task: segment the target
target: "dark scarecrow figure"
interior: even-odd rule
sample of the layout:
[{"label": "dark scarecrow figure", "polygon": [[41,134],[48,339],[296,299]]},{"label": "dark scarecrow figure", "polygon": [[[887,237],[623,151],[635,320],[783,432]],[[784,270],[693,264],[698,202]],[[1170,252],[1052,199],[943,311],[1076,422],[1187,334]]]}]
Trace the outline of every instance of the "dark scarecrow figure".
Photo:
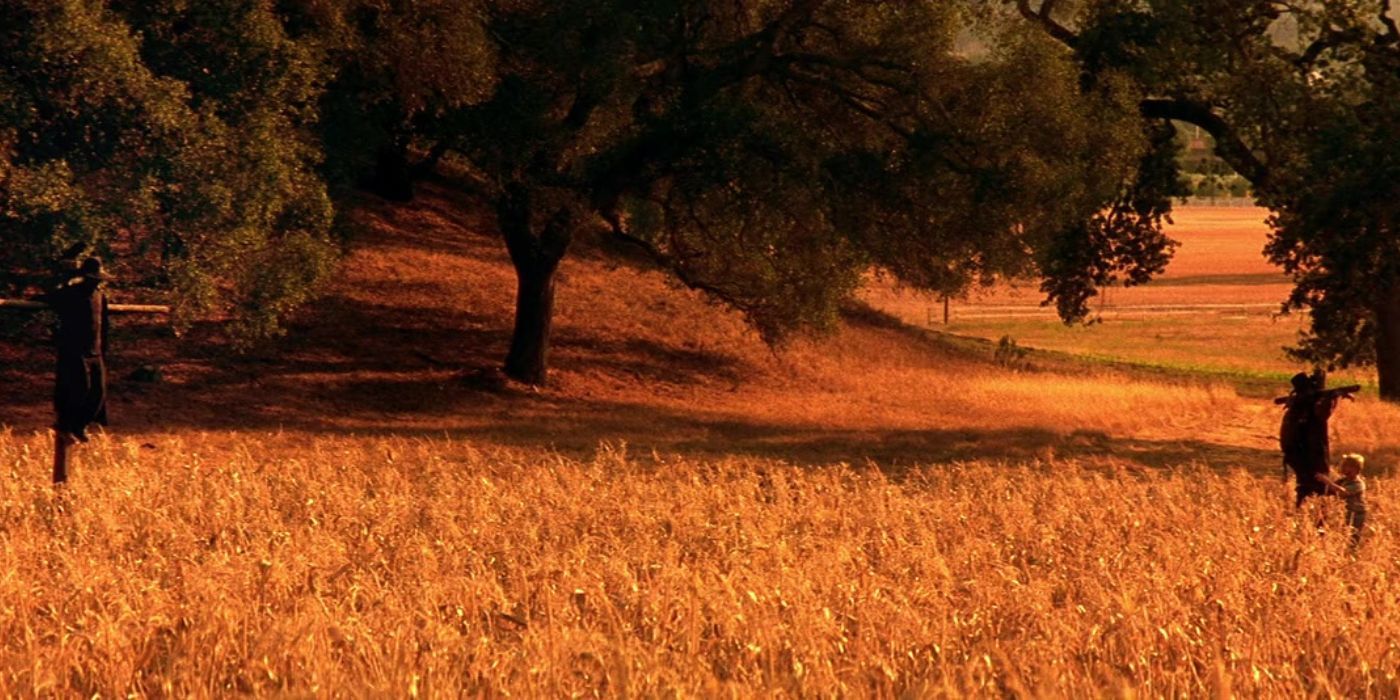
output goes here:
[{"label": "dark scarecrow figure", "polygon": [[53,291],[33,299],[0,299],[0,310],[32,311],[53,310],[58,318],[53,337],[56,353],[56,378],[54,391],[55,431],[54,482],[61,483],[67,480],[69,447],[88,440],[87,430],[93,423],[107,425],[106,353],[108,346],[108,319],[110,314],[170,314],[170,306],[143,304],[109,304],[101,286],[111,278],[103,270],[102,261],[90,256],[79,263],[77,257],[81,249],[76,245],[55,262],[55,272],[59,282]]},{"label": "dark scarecrow figure", "polygon": [[51,293],[41,296],[39,300],[48,304],[58,317],[54,337],[57,358],[55,397],[56,429],[72,436],[79,441],[87,441],[86,430],[89,424],[98,423],[105,425],[106,374],[105,361],[109,312],[106,297],[102,290],[103,283],[111,278],[102,271],[101,262],[96,257],[84,260],[75,277]]},{"label": "dark scarecrow figure", "polygon": [[92,423],[107,425],[106,396],[106,356],[109,307],[101,286],[111,278],[103,272],[101,261],[93,256],[84,260],[73,276],[55,290],[37,299],[49,306],[58,317],[54,337],[56,353],[56,378],[54,395],[56,442],[54,482],[65,482],[67,474],[67,448],[74,443],[88,441],[87,430]]},{"label": "dark scarecrow figure", "polygon": [[1293,471],[1296,481],[1296,506],[1300,507],[1306,497],[1326,494],[1326,485],[1322,478],[1329,472],[1330,446],[1328,422],[1340,399],[1358,391],[1360,387],[1354,386],[1326,389],[1326,374],[1319,370],[1310,375],[1299,373],[1292,378],[1292,392],[1287,396],[1275,401],[1286,406],[1280,427],[1280,445],[1285,469]]}]

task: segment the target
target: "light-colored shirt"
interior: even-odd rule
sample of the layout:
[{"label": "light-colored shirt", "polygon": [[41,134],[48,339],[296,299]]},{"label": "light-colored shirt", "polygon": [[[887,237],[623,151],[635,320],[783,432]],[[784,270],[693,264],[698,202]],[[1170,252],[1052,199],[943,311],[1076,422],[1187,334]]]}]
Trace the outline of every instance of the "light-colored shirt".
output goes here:
[{"label": "light-colored shirt", "polygon": [[1337,481],[1337,485],[1342,488],[1347,510],[1355,512],[1365,512],[1366,508],[1364,500],[1366,486],[1363,477],[1358,476],[1354,478],[1344,478]]}]

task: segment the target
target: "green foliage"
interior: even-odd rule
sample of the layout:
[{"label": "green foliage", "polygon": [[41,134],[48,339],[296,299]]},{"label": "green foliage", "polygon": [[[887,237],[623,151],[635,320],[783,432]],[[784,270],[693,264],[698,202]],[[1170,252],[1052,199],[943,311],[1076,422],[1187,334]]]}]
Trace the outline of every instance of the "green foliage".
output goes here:
[{"label": "green foliage", "polygon": [[0,224],[10,245],[4,252],[5,293],[19,293],[44,280],[46,263],[59,251],[79,243],[113,260],[121,279],[171,290],[181,324],[210,311],[231,314],[240,339],[250,340],[278,333],[278,321],[322,279],[336,251],[328,236],[333,210],[316,169],[320,154],[311,131],[325,71],[318,54],[288,37],[271,5],[232,0],[89,3],[3,0],[7,26],[0,33],[0,102]]},{"label": "green foliage", "polygon": [[83,3],[6,0],[0,10],[7,19],[0,33],[0,167],[0,224],[6,245],[0,254],[4,293],[15,293],[46,277],[47,261],[73,244],[100,246],[116,231],[141,227],[151,219],[160,195],[172,183],[162,175],[168,164],[165,154],[179,147],[179,129],[192,116],[185,107],[183,86],[153,74],[140,63],[136,41],[127,28],[109,14]]},{"label": "green foliage", "polygon": [[267,337],[331,268],[333,208],[325,182],[368,185],[389,197],[407,197],[414,172],[451,150],[503,216],[501,230],[519,270],[551,273],[577,226],[601,221],[688,285],[744,312],[763,336],[774,343],[800,329],[829,327],[867,269],[881,267],[914,287],[950,294],[1006,276],[1040,275],[1066,318],[1080,318],[1097,286],[1140,282],[1160,269],[1172,245],[1159,230],[1176,183],[1171,139],[1137,119],[1138,83],[1156,75],[1146,57],[1169,41],[1133,4],[1094,4],[1097,32],[1081,49],[1079,65],[1042,38],[1012,31],[974,58],[959,52],[970,24],[986,29],[990,15],[975,3],[674,0],[307,0],[303,2],[162,0],[105,2],[0,0],[6,12],[0,87],[0,202],[11,247],[3,253],[12,291],[33,285],[53,252],[78,241],[119,260],[119,273],[173,290],[183,323],[206,311],[228,311],[241,338]]},{"label": "green foliage", "polygon": [[445,113],[486,99],[495,84],[495,56],[484,32],[485,3],[469,0],[329,0],[297,6],[289,22],[293,29],[320,45],[337,72],[322,98],[321,132],[326,156],[325,171],[332,185],[366,185],[385,193],[408,186],[410,148],[429,148],[441,137],[430,125]]},{"label": "green foliage", "polygon": [[1080,223],[1063,229],[1052,245],[1042,251],[1042,266],[1046,278],[1042,288],[1066,322],[1084,320],[1088,315],[1088,302],[1100,288],[1121,281],[1127,284],[1142,284],[1165,269],[1177,243],[1162,233],[1162,224],[1170,212],[1172,198],[1184,194],[1176,167],[1177,146],[1171,124],[1156,126],[1149,135],[1150,147],[1139,159],[1134,169],[1134,179],[1125,184],[1105,208],[1093,212]]},{"label": "green foliage", "polygon": [[[1053,246],[1073,223],[1122,199],[1132,186],[1119,174],[1151,147],[1136,121],[1134,104],[1113,84],[1086,95],[1073,64],[1033,38],[1013,43],[996,55],[973,61],[953,53],[968,19],[954,3],[842,3],[789,1],[761,3],[556,2],[494,4],[486,34],[496,43],[497,87],[489,100],[446,113],[427,128],[449,141],[489,186],[516,183],[542,193],[533,199],[576,210],[575,221],[602,216],[620,237],[641,247],[681,281],[745,312],[766,339],[776,341],[798,329],[827,326],[870,265],[886,268],[914,287],[951,293],[1003,276],[1042,272],[1037,256]],[[1156,221],[1145,211],[1142,228],[1124,223],[1140,211],[1127,203],[1101,225],[1101,277],[1157,268],[1165,240],[1151,238]]]},{"label": "green foliage", "polygon": [[1296,284],[1287,304],[1292,308],[1309,310],[1312,328],[1293,352],[1298,358],[1322,365],[1370,364],[1400,359],[1378,357],[1378,334],[1400,323],[1400,309],[1394,306],[1400,284],[1400,176],[1400,108],[1395,97],[1400,91],[1400,37],[1391,43],[1339,54],[1312,83],[1312,109],[1317,115],[1292,135],[1293,155],[1277,175],[1278,185],[1264,192],[1263,200],[1278,212],[1273,221],[1275,233],[1265,252],[1294,276]]},{"label": "green foliage", "polygon": [[1378,360],[1376,338],[1382,324],[1399,322],[1400,309],[1391,308],[1400,282],[1400,234],[1395,227],[1400,218],[1400,111],[1393,103],[1400,85],[1400,71],[1385,80],[1378,80],[1372,101],[1323,128],[1307,149],[1296,183],[1286,194],[1273,194],[1270,199],[1279,209],[1272,222],[1276,231],[1265,252],[1294,276],[1296,285],[1287,303],[1310,311],[1311,331],[1292,352],[1297,358],[1320,365],[1375,364]]}]

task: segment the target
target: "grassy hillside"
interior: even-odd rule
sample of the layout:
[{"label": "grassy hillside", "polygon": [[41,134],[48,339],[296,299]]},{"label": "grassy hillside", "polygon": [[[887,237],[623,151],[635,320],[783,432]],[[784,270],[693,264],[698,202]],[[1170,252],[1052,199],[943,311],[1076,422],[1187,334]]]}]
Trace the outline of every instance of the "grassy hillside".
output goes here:
[{"label": "grassy hillside", "polygon": [[615,262],[585,245],[564,264],[552,388],[536,393],[502,382],[494,369],[506,346],[513,281],[504,252],[459,194],[431,189],[414,205],[395,209],[368,202],[358,215],[363,230],[334,289],[299,319],[283,347],[234,358],[208,327],[178,346],[157,327],[125,324],[117,338],[116,375],[148,361],[162,366],[163,383],[115,382],[114,429],[80,453],[70,488],[54,493],[47,482],[46,357],[38,344],[3,345],[0,519],[0,690],[3,694],[424,694],[606,695],[1087,693],[1395,694],[1397,602],[1387,582],[1400,576],[1389,512],[1399,410],[1366,399],[1339,410],[1336,448],[1371,456],[1374,534],[1352,557],[1334,503],[1322,510],[1330,531],[1318,537],[1310,514],[1294,514],[1277,472],[1275,407],[1212,381],[1138,374],[1066,359],[1016,371],[993,363],[989,349],[946,342],[868,310],[854,309],[836,336],[770,352],[732,316],[641,266]]},{"label": "grassy hillside", "polygon": [[[1135,461],[1157,467],[1186,457],[1221,465],[1273,466],[1273,408],[1241,398],[1227,385],[1122,373],[1089,364],[1069,364],[1050,371],[1012,372],[990,363],[991,349],[949,345],[880,314],[854,309],[837,336],[770,351],[737,318],[643,266],[626,265],[584,244],[563,264],[550,389],[538,393],[506,385],[495,371],[508,343],[514,280],[503,247],[462,194],[432,188],[412,206],[395,208],[370,201],[358,214],[359,233],[342,273],[324,300],[307,309],[281,345],[247,356],[232,356],[213,327],[198,328],[181,344],[139,319],[122,318],[115,330],[113,417],[122,436],[193,430],[284,430],[337,435],[386,433],[460,437],[518,446],[549,445],[576,455],[588,455],[601,439],[624,440],[642,449],[725,455],[746,454],[804,462],[941,462],[974,458],[1020,459],[1052,453]],[[47,426],[49,359],[38,334],[25,343],[7,342],[0,388],[7,400],[5,423],[23,434]],[[165,381],[150,386],[122,378],[144,363],[161,367]]]}]

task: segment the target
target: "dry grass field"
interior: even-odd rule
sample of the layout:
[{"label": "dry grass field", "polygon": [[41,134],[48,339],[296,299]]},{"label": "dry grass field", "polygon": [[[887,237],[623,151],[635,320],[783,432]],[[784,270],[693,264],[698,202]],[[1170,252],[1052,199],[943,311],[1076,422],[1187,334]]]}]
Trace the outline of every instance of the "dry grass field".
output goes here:
[{"label": "dry grass field", "polygon": [[133,439],[98,440],[72,490],[56,495],[42,483],[44,444],[35,438],[0,438],[0,454],[12,469],[1,487],[0,686],[9,694],[108,696],[258,693],[333,695],[714,696],[718,695],[1019,696],[1151,695],[1394,696],[1400,689],[1397,535],[1383,517],[1398,505],[1379,479],[1376,530],[1353,556],[1333,506],[1323,537],[1287,507],[1278,478],[1233,468],[1087,468],[1071,460],[961,463],[886,471],[869,465],[808,467],[754,458],[699,459],[631,454],[620,444],[603,444],[591,458],[492,448],[454,439],[330,439],[284,434],[191,434],[157,439],[154,450]]},{"label": "dry grass field", "polygon": [[130,324],[118,330],[114,374],[154,361],[166,376],[162,383],[115,382],[114,428],[80,452],[70,486],[49,487],[43,349],[30,341],[0,344],[0,610],[0,695],[9,696],[602,696],[1069,696],[1334,695],[1390,697],[1400,692],[1400,607],[1394,481],[1400,409],[1366,399],[1344,405],[1334,421],[1336,450],[1360,450],[1370,457],[1373,532],[1351,552],[1337,503],[1319,504],[1327,532],[1293,510],[1278,472],[1275,407],[1209,378],[1170,379],[1090,362],[1018,371],[869,310],[854,309],[837,335],[770,352],[732,316],[641,267],[607,262],[584,246],[564,264],[552,387],[539,393],[504,384],[491,370],[505,349],[512,284],[504,253],[450,191],[433,189],[411,208],[364,207],[361,236],[335,289],[300,319],[281,348],[231,358],[208,327],[178,346],[156,328]]}]

